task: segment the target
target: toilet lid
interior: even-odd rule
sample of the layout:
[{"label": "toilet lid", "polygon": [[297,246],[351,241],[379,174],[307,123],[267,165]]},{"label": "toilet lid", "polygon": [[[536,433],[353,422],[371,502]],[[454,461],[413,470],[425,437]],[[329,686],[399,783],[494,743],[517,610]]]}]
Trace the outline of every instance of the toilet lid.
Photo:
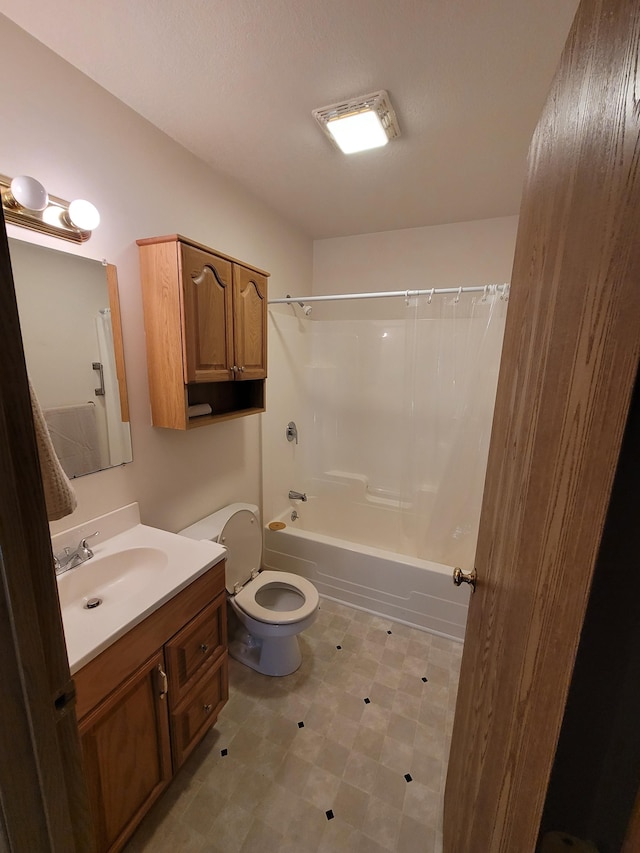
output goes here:
[{"label": "toilet lid", "polygon": [[260,567],[262,544],[262,534],[259,522],[253,512],[243,509],[236,512],[225,522],[217,542],[227,547],[225,580],[227,592],[233,593],[238,585],[244,585]]},{"label": "toilet lid", "polygon": [[[235,602],[241,610],[257,621],[273,624],[288,624],[301,621],[311,615],[317,609],[319,602],[318,592],[314,585],[306,579],[292,573],[266,570],[244,587],[234,598]],[[266,590],[269,586],[273,586],[291,590],[302,596],[300,606],[290,610],[278,610],[265,607],[258,603],[256,596],[260,599],[260,592]]]}]

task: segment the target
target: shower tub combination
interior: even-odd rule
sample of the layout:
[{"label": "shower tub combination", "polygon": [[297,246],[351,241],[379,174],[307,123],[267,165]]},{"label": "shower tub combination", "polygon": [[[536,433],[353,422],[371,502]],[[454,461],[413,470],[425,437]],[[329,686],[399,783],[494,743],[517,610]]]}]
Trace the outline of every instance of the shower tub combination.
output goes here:
[{"label": "shower tub combination", "polygon": [[[265,526],[264,567],[268,569],[288,571],[306,578],[314,584],[322,596],[457,640],[463,640],[468,608],[468,592],[453,585],[453,567],[397,552],[398,532],[402,525],[402,510],[397,501],[370,495],[362,486],[359,500],[345,504],[339,497],[341,484],[351,492],[355,484],[344,483],[349,475],[330,478],[338,488],[327,493],[327,480],[321,485],[315,480],[307,502],[294,502],[289,510],[275,520],[286,523],[286,528],[275,530]],[[297,518],[292,522],[291,515],[294,508]]]},{"label": "shower tub combination", "polygon": [[[454,639],[463,640],[469,599],[469,588],[453,586],[453,564],[467,571],[473,568],[509,286],[488,285],[279,298],[270,303],[332,303],[306,328],[308,363],[288,375],[302,394],[295,407],[303,417],[300,449],[287,453],[296,480],[287,485],[307,492],[308,500],[292,500],[289,510],[276,520],[287,525],[281,530],[266,529],[264,559],[267,568],[287,570],[311,580],[322,595]],[[280,337],[300,336],[299,323],[280,322]],[[343,310],[344,300],[377,300],[349,313]],[[283,483],[265,483],[270,494],[280,493]],[[283,425],[291,412],[280,413]],[[372,268],[369,256],[363,270]]]}]

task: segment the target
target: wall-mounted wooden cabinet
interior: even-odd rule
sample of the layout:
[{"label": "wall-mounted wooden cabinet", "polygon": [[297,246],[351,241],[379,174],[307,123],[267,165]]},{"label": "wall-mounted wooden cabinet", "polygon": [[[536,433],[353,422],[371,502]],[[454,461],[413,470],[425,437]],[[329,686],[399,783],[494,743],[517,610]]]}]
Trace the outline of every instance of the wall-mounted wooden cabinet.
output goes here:
[{"label": "wall-mounted wooden cabinet", "polygon": [[[139,245],[152,416],[154,426],[178,429],[189,429],[221,420],[264,411],[267,349],[267,285],[268,273],[180,236],[173,235],[136,241]],[[189,407],[208,403],[213,411],[210,415],[189,417]]]}]

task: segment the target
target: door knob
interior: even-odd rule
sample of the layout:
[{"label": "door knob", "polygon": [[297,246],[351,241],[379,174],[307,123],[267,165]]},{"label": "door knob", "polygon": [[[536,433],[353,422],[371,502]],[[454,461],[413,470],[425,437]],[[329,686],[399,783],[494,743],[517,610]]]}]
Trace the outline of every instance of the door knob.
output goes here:
[{"label": "door knob", "polygon": [[472,588],[473,593],[475,590],[477,578],[477,573],[475,567],[470,573],[464,573],[460,568],[456,567],[453,572],[453,581],[454,585],[459,586],[463,583],[469,584]]}]

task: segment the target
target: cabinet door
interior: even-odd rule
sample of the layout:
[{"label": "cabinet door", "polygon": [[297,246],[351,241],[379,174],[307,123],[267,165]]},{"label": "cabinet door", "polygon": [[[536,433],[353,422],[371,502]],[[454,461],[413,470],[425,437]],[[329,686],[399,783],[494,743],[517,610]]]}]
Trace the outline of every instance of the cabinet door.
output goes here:
[{"label": "cabinet door", "polygon": [[185,383],[223,381],[233,379],[233,359],[232,266],[230,262],[210,253],[185,244],[181,244],[181,276],[183,291],[184,319],[184,353]]},{"label": "cabinet door", "polygon": [[169,726],[163,654],[159,651],[80,722],[79,726],[93,822],[99,851],[119,850],[139,821],[171,779],[171,757]]},{"label": "cabinet door", "polygon": [[208,605],[165,645],[165,653],[169,683],[169,696],[171,709],[179,704],[194,682],[198,680],[204,667],[208,666],[224,652],[226,644],[226,594],[220,594],[215,601]]},{"label": "cabinet door", "polygon": [[234,301],[233,308],[235,351],[236,380],[250,380],[266,378],[267,373],[267,278],[245,267],[235,264],[233,270]]}]

